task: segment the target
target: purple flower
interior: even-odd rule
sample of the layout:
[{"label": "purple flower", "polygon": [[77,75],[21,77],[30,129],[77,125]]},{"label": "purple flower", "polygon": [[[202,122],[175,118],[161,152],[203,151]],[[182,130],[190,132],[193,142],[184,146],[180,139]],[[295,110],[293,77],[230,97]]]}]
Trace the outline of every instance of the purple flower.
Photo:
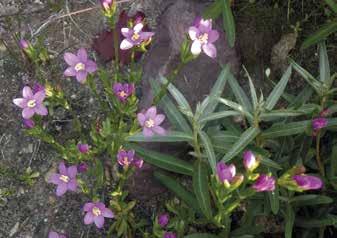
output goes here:
[{"label": "purple flower", "polygon": [[125,102],[129,96],[131,96],[134,92],[135,89],[134,84],[130,84],[126,83],[124,84],[118,83],[114,83],[113,88],[114,93],[118,98],[121,102]]},{"label": "purple flower", "polygon": [[51,183],[58,185],[56,191],[56,195],[58,196],[62,196],[68,190],[72,191],[76,191],[77,187],[77,182],[76,178],[77,172],[77,167],[75,166],[71,166],[67,168],[64,163],[65,162],[61,162],[59,165],[59,172],[61,173],[55,173],[51,175],[48,182]]},{"label": "purple flower", "polygon": [[135,153],[135,152],[136,151],[132,150],[127,151],[122,149],[118,151],[117,156],[117,160],[120,165],[124,167],[126,167],[130,166],[134,159]]},{"label": "purple flower", "polygon": [[69,66],[64,72],[64,75],[68,77],[75,76],[78,82],[83,83],[85,82],[87,77],[88,73],[92,73],[96,71],[97,70],[97,66],[95,62],[91,60],[88,59],[87,51],[83,48],[82,48],[78,50],[77,55],[68,52],[64,54],[64,59]]},{"label": "purple flower", "polygon": [[62,234],[59,234],[53,231],[50,231],[48,235],[48,238],[66,238],[66,236]]},{"label": "purple flower", "polygon": [[256,159],[256,158],[253,152],[249,150],[247,151],[245,151],[243,155],[243,162],[244,166],[246,169],[246,170],[251,172],[255,170],[258,167],[259,163]]},{"label": "purple flower", "polygon": [[137,168],[139,169],[142,168],[142,167],[144,163],[145,162],[141,159],[134,158],[133,162],[132,160],[132,165]]},{"label": "purple flower", "polygon": [[322,117],[318,118],[313,119],[312,124],[313,130],[315,130],[316,131],[321,129],[327,126],[328,122],[329,121],[325,118]]},{"label": "purple flower", "polygon": [[202,51],[207,55],[212,58],[216,57],[217,53],[216,49],[213,43],[218,40],[219,36],[219,34],[217,30],[212,30],[212,21],[211,19],[205,20],[201,18],[197,18],[194,25],[190,27],[188,32],[190,37],[193,42],[191,48],[191,53],[194,55],[199,55]]},{"label": "purple flower", "polygon": [[272,176],[267,175],[263,174],[261,174],[253,185],[252,187],[255,191],[259,192],[268,191],[273,191],[275,188],[275,178]]},{"label": "purple flower", "polygon": [[221,183],[225,183],[226,185],[230,185],[230,184],[233,180],[235,178],[236,172],[236,168],[233,164],[227,165],[223,162],[218,162],[216,166],[216,170],[218,178]]},{"label": "purple flower", "polygon": [[166,133],[165,129],[160,126],[160,125],[165,119],[165,115],[161,114],[157,114],[157,109],[155,106],[151,106],[145,113],[139,113],[137,114],[137,118],[139,123],[143,128],[143,135],[146,137],[150,137],[154,135],[154,134],[165,135]]},{"label": "purple flower", "polygon": [[122,28],[121,31],[122,35],[126,38],[121,42],[120,47],[120,49],[125,50],[127,50],[135,46],[139,46],[142,42],[152,39],[151,38],[154,34],[154,32],[142,32],[142,30],[144,26],[142,22],[138,22],[132,29],[128,28]]},{"label": "purple flower", "polygon": [[169,222],[169,214],[165,213],[164,213],[158,216],[158,223],[162,228],[166,227]]},{"label": "purple flower", "polygon": [[114,218],[114,214],[110,209],[106,208],[104,203],[98,202],[89,202],[84,205],[84,211],[87,212],[84,218],[84,222],[86,225],[91,224],[94,222],[97,227],[98,228],[102,228],[104,224],[104,218]]},{"label": "purple flower", "polygon": [[110,9],[114,2],[114,0],[100,0],[101,4],[105,11],[106,9],[107,11],[110,10]]},{"label": "purple flower", "polygon": [[35,127],[35,122],[33,120],[29,119],[23,119],[23,123],[26,128],[31,129]]},{"label": "purple flower", "polygon": [[47,108],[43,105],[43,101],[45,97],[45,93],[44,91],[40,91],[34,94],[33,93],[30,87],[26,86],[23,89],[23,98],[17,98],[13,100],[13,103],[23,109],[22,113],[22,117],[25,119],[29,119],[35,115],[33,114],[36,114],[44,116],[48,114],[48,112]]},{"label": "purple flower", "polygon": [[88,168],[88,167],[87,163],[83,162],[81,163],[77,166],[77,169],[79,173],[83,173],[87,172]]},{"label": "purple flower", "polygon": [[78,144],[77,147],[78,151],[81,153],[85,154],[89,152],[89,145],[87,144]]},{"label": "purple flower", "polygon": [[32,90],[34,94],[40,91],[44,91],[45,93],[45,87],[42,85],[38,83],[35,83],[33,86]]},{"label": "purple flower", "polygon": [[305,190],[313,190],[322,188],[323,184],[322,180],[320,178],[313,176],[307,175],[301,174],[303,175],[295,175],[294,174],[293,179],[300,188],[300,189]]},{"label": "purple flower", "polygon": [[171,232],[165,232],[163,238],[176,238],[177,237],[175,233]]},{"label": "purple flower", "polygon": [[28,49],[31,45],[30,44],[27,40],[23,39],[22,38],[19,42],[19,44],[20,48],[24,50]]}]

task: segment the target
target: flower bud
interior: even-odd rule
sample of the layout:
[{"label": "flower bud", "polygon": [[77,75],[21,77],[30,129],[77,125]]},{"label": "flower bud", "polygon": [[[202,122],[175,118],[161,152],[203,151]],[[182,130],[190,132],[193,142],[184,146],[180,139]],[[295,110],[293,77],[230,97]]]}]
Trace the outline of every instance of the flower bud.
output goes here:
[{"label": "flower bud", "polygon": [[296,175],[292,177],[299,189],[300,190],[312,190],[321,189],[323,185],[323,183],[321,179],[317,177],[303,174],[301,175]]},{"label": "flower bud", "polygon": [[243,161],[244,167],[245,167],[247,171],[252,172],[259,166],[259,161],[257,161],[255,156],[253,152],[249,150],[247,151],[245,151],[243,155]]},{"label": "flower bud", "polygon": [[87,172],[88,168],[88,164],[84,162],[80,163],[77,167],[77,168],[80,173],[84,173]]},{"label": "flower bud", "polygon": [[223,162],[219,162],[216,166],[216,171],[218,179],[221,183],[225,184],[226,187],[229,187],[236,174],[236,168],[234,164],[227,165]]},{"label": "flower bud", "polygon": [[23,123],[24,125],[27,129],[31,129],[35,127],[35,122],[31,119],[23,119]]},{"label": "flower bud", "polygon": [[83,154],[85,154],[89,152],[89,145],[87,144],[78,144],[77,147],[79,152]]},{"label": "flower bud", "polygon": [[253,185],[252,187],[255,191],[260,192],[269,191],[273,191],[275,188],[275,178],[272,176],[267,175],[263,174],[261,174]]},{"label": "flower bud", "polygon": [[169,215],[166,213],[164,213],[158,216],[158,223],[162,228],[166,227],[169,222]]},{"label": "flower bud", "polygon": [[321,130],[319,129],[325,128],[328,124],[328,120],[326,118],[320,117],[321,118],[317,118],[313,119],[312,124],[313,130],[316,131]]}]

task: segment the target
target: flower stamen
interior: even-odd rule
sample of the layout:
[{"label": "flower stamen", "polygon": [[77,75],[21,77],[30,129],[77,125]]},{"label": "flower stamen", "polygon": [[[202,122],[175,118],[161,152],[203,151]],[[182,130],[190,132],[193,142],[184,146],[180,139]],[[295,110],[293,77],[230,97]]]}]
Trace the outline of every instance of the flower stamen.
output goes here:
[{"label": "flower stamen", "polygon": [[145,124],[146,127],[151,128],[155,126],[155,123],[153,119],[150,119],[146,121]]},{"label": "flower stamen", "polygon": [[80,62],[81,63],[77,63],[74,68],[77,72],[81,70],[85,70],[85,65],[84,64]]},{"label": "flower stamen", "polygon": [[101,214],[101,210],[99,208],[95,207],[92,209],[92,213],[96,216],[100,216]]},{"label": "flower stamen", "polygon": [[36,100],[32,99],[33,100],[29,100],[27,104],[28,107],[31,108],[35,107],[36,105]]},{"label": "flower stamen", "polygon": [[70,182],[69,181],[69,177],[65,175],[62,175],[58,178],[61,180],[66,183]]}]

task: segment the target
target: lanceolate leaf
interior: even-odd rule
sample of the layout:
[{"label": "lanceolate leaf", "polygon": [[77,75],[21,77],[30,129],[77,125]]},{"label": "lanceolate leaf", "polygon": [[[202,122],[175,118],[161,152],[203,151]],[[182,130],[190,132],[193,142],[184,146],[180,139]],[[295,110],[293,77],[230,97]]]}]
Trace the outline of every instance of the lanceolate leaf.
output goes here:
[{"label": "lanceolate leaf", "polygon": [[268,192],[269,202],[270,200],[271,209],[274,215],[277,215],[279,211],[280,204],[279,199],[279,189],[277,185],[274,191],[272,191]]},{"label": "lanceolate leaf", "polygon": [[295,213],[292,207],[288,204],[286,209],[285,220],[286,221],[285,228],[285,238],[290,238],[292,237],[293,229],[295,218]]},{"label": "lanceolate leaf", "polygon": [[307,218],[297,218],[296,221],[296,226],[306,228],[317,228],[325,226],[332,226],[330,225],[336,226],[337,224],[337,216],[335,215],[329,214],[324,217],[319,218],[315,219]]},{"label": "lanceolate leaf", "polygon": [[133,144],[130,144],[126,146],[129,147],[135,150],[139,156],[143,158],[145,162],[149,163],[156,166],[169,171],[186,175],[192,175],[193,173],[193,166],[189,165],[191,164],[185,161],[181,160],[180,160],[172,156],[149,150],[143,148],[137,145]]},{"label": "lanceolate leaf", "polygon": [[237,81],[232,74],[229,74],[228,78],[228,82],[239,104],[240,104],[244,107],[246,111],[252,112],[252,107],[251,103],[248,98],[246,94]]},{"label": "lanceolate leaf", "polygon": [[329,88],[331,84],[331,82],[330,67],[328,58],[326,46],[325,42],[321,42],[319,45],[319,62],[320,76],[320,80],[325,83]]},{"label": "lanceolate leaf", "polygon": [[170,177],[158,172],[155,172],[154,175],[156,179],[157,179],[164,185],[169,189],[172,191],[182,200],[189,206],[191,206],[194,210],[195,212],[199,212],[200,210],[199,206],[194,194],[186,190],[181,184],[177,183],[175,179],[173,179]]},{"label": "lanceolate leaf", "polygon": [[282,167],[276,162],[268,158],[264,157],[263,156],[261,160],[261,164],[262,164],[270,168],[278,169],[282,169]]},{"label": "lanceolate leaf", "polygon": [[219,98],[219,102],[220,102],[233,109],[239,112],[240,112],[246,116],[247,116],[247,118],[251,119],[253,118],[250,112],[246,110],[243,106],[234,102],[223,98]]},{"label": "lanceolate leaf", "polygon": [[208,160],[208,161],[213,172],[214,175],[216,172],[216,159],[214,150],[211,142],[208,136],[205,132],[201,131],[199,133],[202,143],[203,146],[205,150]]},{"label": "lanceolate leaf", "polygon": [[200,124],[215,120],[217,120],[225,117],[234,116],[238,116],[242,114],[236,111],[222,111],[220,112],[212,113],[202,118],[201,119],[199,122]]},{"label": "lanceolate leaf", "polygon": [[265,107],[268,110],[272,110],[282,95],[288,82],[291,75],[291,72],[292,68],[290,65],[287,70],[284,74],[279,82],[274,88],[266,100]]},{"label": "lanceolate leaf", "polygon": [[312,35],[307,38],[303,43],[301,47],[302,50],[307,48],[318,43],[319,42],[326,39],[329,35],[337,31],[337,21],[333,21],[323,26],[317,31]]},{"label": "lanceolate leaf", "polygon": [[270,120],[279,118],[290,117],[294,117],[299,116],[304,114],[306,113],[300,110],[273,110],[273,111],[262,113],[261,112],[260,118],[263,120]]},{"label": "lanceolate leaf", "polygon": [[[184,117],[168,96],[164,96],[159,103],[162,109],[163,109],[171,124],[176,127],[176,129],[189,133],[193,132],[192,131],[189,125]],[[154,80],[150,80],[151,85],[152,89],[156,94],[160,91],[160,87],[158,82]]]},{"label": "lanceolate leaf", "polygon": [[223,23],[226,34],[228,41],[229,45],[232,47],[234,47],[236,34],[234,17],[232,12],[230,4],[230,0],[223,0]]},{"label": "lanceolate leaf", "polygon": [[244,69],[249,80],[249,82],[250,92],[253,104],[254,109],[256,109],[258,102],[256,90],[250,75],[246,68],[243,66]]},{"label": "lanceolate leaf", "polygon": [[199,160],[197,160],[194,165],[193,178],[193,189],[199,204],[199,206],[202,212],[207,219],[211,219],[212,215],[212,210],[211,205],[210,196],[208,188],[208,167],[203,161]]},{"label": "lanceolate leaf", "polygon": [[293,135],[300,134],[305,132],[305,130],[309,128],[311,124],[311,121],[307,120],[308,121],[304,121],[285,123],[275,124],[270,128],[261,133],[261,136],[266,139],[269,138],[276,138],[280,137]]},{"label": "lanceolate leaf", "polygon": [[167,134],[163,136],[159,135],[155,135],[151,137],[145,137],[141,132],[134,135],[130,136],[126,138],[126,141],[135,142],[180,142],[184,141],[188,142],[193,141],[193,137],[189,134],[183,132],[175,131],[171,131]]},{"label": "lanceolate leaf", "polygon": [[310,194],[308,195],[301,195],[293,197],[290,201],[290,202],[292,205],[297,207],[302,206],[308,206],[324,204],[329,204],[333,202],[333,199],[327,196],[322,195]]},{"label": "lanceolate leaf", "polygon": [[251,127],[244,132],[243,132],[238,140],[232,147],[225,155],[222,159],[225,162],[227,162],[234,158],[237,155],[250,143],[254,140],[256,136],[260,133],[260,129],[259,128]]},{"label": "lanceolate leaf", "polygon": [[217,0],[209,6],[204,12],[203,17],[205,19],[216,19],[221,15],[222,11],[222,1],[224,0]]}]

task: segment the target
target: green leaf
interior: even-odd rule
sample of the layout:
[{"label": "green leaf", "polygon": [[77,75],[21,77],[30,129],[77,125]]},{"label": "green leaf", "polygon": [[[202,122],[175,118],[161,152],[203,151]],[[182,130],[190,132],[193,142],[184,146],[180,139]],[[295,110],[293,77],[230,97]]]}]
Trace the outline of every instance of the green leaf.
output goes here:
[{"label": "green leaf", "polygon": [[321,41],[326,39],[329,35],[337,31],[337,21],[333,21],[323,26],[317,31],[306,39],[303,43],[301,47],[301,50],[303,50]]},{"label": "green leaf", "polygon": [[333,144],[332,151],[330,157],[330,178],[332,178],[336,176],[337,174],[337,148],[336,141],[337,143],[336,139],[333,140]]},{"label": "green leaf", "polygon": [[267,121],[279,118],[289,117],[293,117],[300,116],[306,113],[300,110],[282,109],[280,110],[275,110],[268,112],[261,113],[260,118],[262,120]]},{"label": "green leaf", "polygon": [[336,215],[328,214],[326,216],[314,219],[306,218],[297,218],[296,221],[296,226],[306,228],[317,228],[327,226],[332,226],[330,225],[336,226],[337,224],[337,217]]},{"label": "green leaf", "polygon": [[[164,111],[170,122],[177,129],[184,132],[191,133],[192,131],[189,125],[184,117],[168,96],[164,96],[159,103],[159,104]],[[150,80],[150,82],[152,89],[155,93],[159,93],[160,89],[160,86],[158,82],[154,80]]]},{"label": "green leaf", "polygon": [[266,157],[262,157],[261,161],[261,165],[262,164],[270,168],[278,169],[279,170],[283,168],[279,165],[279,164],[272,160]]},{"label": "green leaf", "polygon": [[295,218],[295,213],[292,207],[288,204],[286,210],[285,219],[286,223],[285,226],[285,238],[290,238],[292,237],[293,229]]},{"label": "green leaf", "polygon": [[320,80],[325,83],[328,87],[330,87],[332,82],[331,83],[330,67],[327,52],[326,46],[325,42],[321,42],[319,45],[319,62],[320,76]]},{"label": "green leaf", "polygon": [[328,128],[333,128],[337,126],[337,118],[328,118],[328,123],[327,128],[330,129]]},{"label": "green leaf", "polygon": [[[187,111],[188,113],[192,113],[192,110],[187,100],[177,88],[171,83],[170,83],[167,88],[172,96],[175,100],[176,102],[183,111]],[[165,85],[168,81],[166,78],[162,77],[160,77],[159,80]]]},{"label": "green leaf", "polygon": [[227,162],[234,158],[237,155],[243,150],[244,150],[246,146],[254,140],[256,136],[260,133],[260,129],[259,128],[251,127],[245,131],[243,132],[238,140],[232,147],[225,155],[222,159],[225,162]]},{"label": "green leaf", "polygon": [[205,150],[210,166],[213,172],[213,174],[216,174],[216,158],[214,150],[211,142],[208,136],[205,132],[201,131],[199,131],[200,139],[201,137],[202,144]]},{"label": "green leaf", "polygon": [[298,73],[306,80],[306,82],[314,88],[316,92],[320,92],[321,84],[322,83],[317,80],[316,80],[314,76],[313,76],[307,71],[295,62],[294,60],[290,59],[290,63],[292,66],[296,71]]},{"label": "green leaf", "polygon": [[265,107],[268,110],[272,110],[282,95],[288,82],[291,75],[292,68],[290,65],[288,68],[277,85],[274,88],[266,100]]},{"label": "green leaf", "polygon": [[235,23],[233,14],[231,8],[230,4],[230,0],[223,0],[223,23],[224,29],[226,33],[226,36],[228,40],[230,47],[234,47],[235,41],[235,30]]},{"label": "green leaf", "polygon": [[220,238],[217,236],[212,234],[206,233],[194,233],[196,234],[192,234],[184,236],[184,238]]},{"label": "green leaf", "polygon": [[179,183],[174,179],[159,172],[154,172],[154,177],[159,180],[162,184],[172,191],[183,201],[189,206],[191,206],[194,210],[195,212],[199,212],[200,210],[198,203],[198,202],[195,198],[194,194],[188,191]]},{"label": "green leaf", "polygon": [[244,69],[247,76],[249,80],[249,82],[250,92],[253,104],[254,109],[256,109],[256,108],[258,104],[258,102],[256,90],[250,75],[246,68],[243,66]]},{"label": "green leaf", "polygon": [[145,137],[142,132],[136,134],[131,136],[126,137],[126,141],[133,142],[181,142],[185,141],[188,142],[193,141],[193,137],[189,134],[183,132],[175,131],[169,131],[166,135],[160,136],[162,135],[155,135],[151,137]]},{"label": "green leaf", "polygon": [[211,204],[210,196],[208,188],[208,166],[200,160],[197,160],[194,165],[193,178],[193,187],[200,209],[207,219],[211,219],[212,215],[212,211]]},{"label": "green leaf", "polygon": [[329,204],[333,202],[333,199],[327,196],[322,195],[310,194],[308,195],[302,195],[296,196],[290,199],[290,203],[294,206],[299,207],[304,206],[308,206],[324,204]]},{"label": "green leaf", "polygon": [[240,112],[246,116],[248,117],[246,118],[252,119],[253,117],[251,113],[245,109],[242,105],[238,104],[237,103],[223,98],[218,98],[219,102],[224,104],[229,107],[239,112]]},{"label": "green leaf", "polygon": [[326,4],[330,6],[329,7],[333,10],[336,15],[337,13],[337,2],[336,4],[335,0],[325,0]]},{"label": "green leaf", "polygon": [[239,139],[239,135],[233,132],[228,130],[229,131],[216,131],[215,133],[211,133],[211,137],[210,135],[212,141],[220,144],[223,143],[229,143],[233,144],[234,143]]},{"label": "green leaf", "polygon": [[211,121],[221,119],[225,117],[234,116],[238,116],[242,114],[236,111],[222,111],[220,112],[212,113],[200,119],[199,123],[202,124]]},{"label": "green leaf", "polygon": [[133,144],[130,144],[126,146],[129,147],[135,150],[139,156],[143,158],[145,162],[149,163],[158,167],[169,171],[186,175],[192,175],[193,173],[193,167],[187,162],[176,158],[172,156],[153,151],[145,149],[137,145]]},{"label": "green leaf", "polygon": [[[300,107],[310,99],[313,93],[313,89],[311,85],[306,85],[301,92],[297,94],[297,95],[294,99],[289,105],[289,108],[298,108]],[[301,110],[303,110],[302,108]]]},{"label": "green leaf", "polygon": [[222,70],[210,93],[208,97],[209,97],[209,101],[207,106],[206,107],[202,112],[201,118],[210,114],[211,113],[213,113],[216,108],[218,104],[218,98],[221,96],[226,84],[228,77],[229,72],[230,74],[230,66],[228,65],[226,65]]},{"label": "green leaf", "polygon": [[266,139],[275,138],[286,136],[294,135],[303,133],[309,128],[311,124],[311,120],[306,120],[308,121],[304,121],[285,123],[279,123],[275,124],[270,128],[266,130],[261,133],[261,136]]},{"label": "green leaf", "polygon": [[232,74],[229,74],[228,78],[228,82],[239,104],[241,104],[244,108],[245,110],[250,112],[252,111],[252,107],[251,103],[248,98],[248,97],[235,78]]},{"label": "green leaf", "polygon": [[271,207],[271,209],[274,215],[277,215],[279,211],[280,206],[279,197],[279,190],[277,185],[274,191],[272,191],[268,192],[268,196]]},{"label": "green leaf", "polygon": [[204,12],[203,15],[203,19],[211,19],[215,20],[216,19],[221,15],[223,7],[222,4],[222,0],[217,0],[209,6]]}]

